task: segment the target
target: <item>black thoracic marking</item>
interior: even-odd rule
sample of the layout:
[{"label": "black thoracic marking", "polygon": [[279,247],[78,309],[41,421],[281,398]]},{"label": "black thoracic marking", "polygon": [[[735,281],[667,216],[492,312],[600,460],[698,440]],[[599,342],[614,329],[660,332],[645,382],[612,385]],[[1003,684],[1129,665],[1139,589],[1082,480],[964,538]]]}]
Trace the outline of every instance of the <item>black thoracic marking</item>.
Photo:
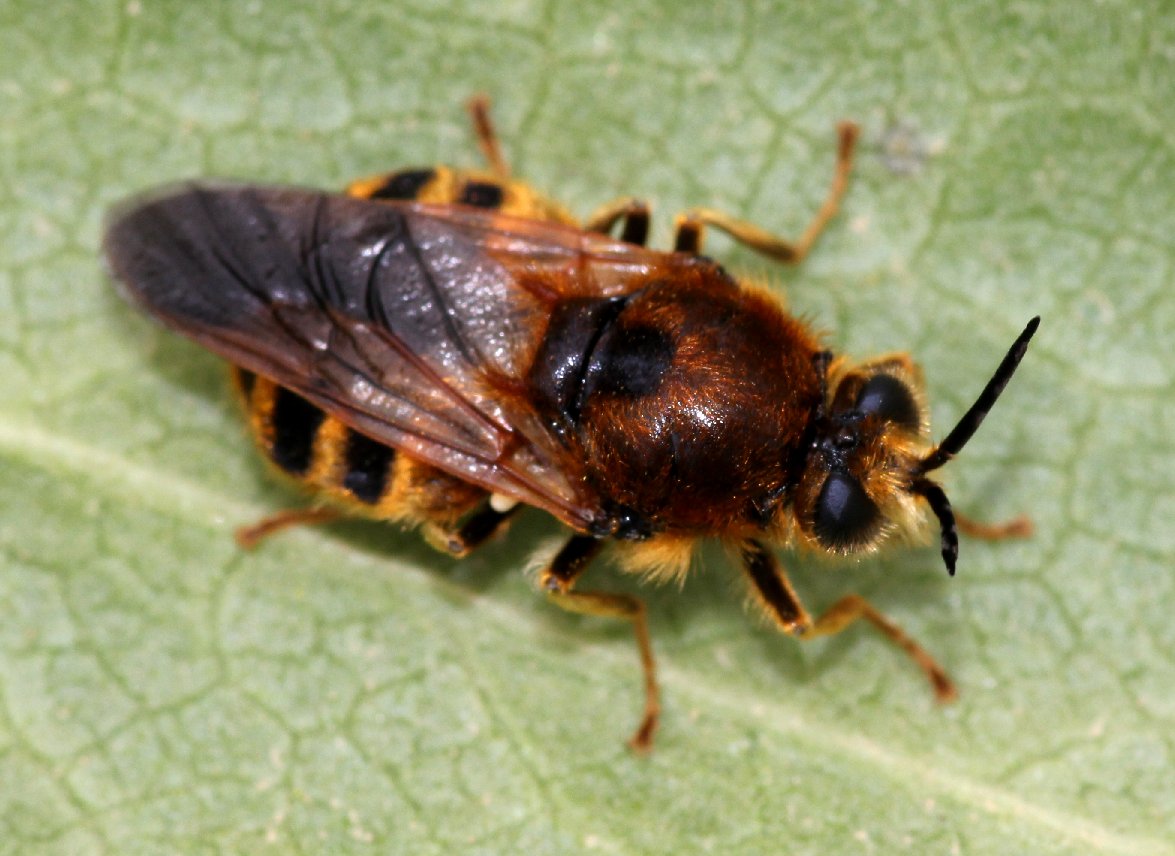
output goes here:
[{"label": "black thoracic marking", "polygon": [[555,307],[529,376],[536,403],[553,416],[557,431],[564,432],[579,425],[582,413],[592,395],[599,394],[639,397],[656,392],[672,362],[675,348],[670,337],[658,328],[643,324],[623,324],[622,313],[629,298],[594,299],[574,298],[565,301]]},{"label": "black thoracic marking", "polygon": [[583,387],[581,405],[585,405],[590,396],[599,393],[637,397],[651,394],[658,389],[667,370],[672,362],[675,349],[672,339],[663,331],[653,326],[640,324],[625,325],[622,320],[604,329],[592,353]]},{"label": "black thoracic marking", "polygon": [[590,358],[600,337],[624,307],[626,298],[572,298],[559,303],[551,313],[547,329],[529,374],[529,378],[536,404],[552,418],[557,430],[564,431],[578,425],[583,386]]},{"label": "black thoracic marking", "polygon": [[459,202],[477,207],[494,209],[501,206],[503,199],[503,190],[499,185],[483,182],[469,181],[462,189]]},{"label": "black thoracic marking", "polygon": [[250,398],[256,379],[256,374],[240,367],[235,367],[237,382],[242,393],[246,398]]},{"label": "black thoracic marking", "polygon": [[273,429],[273,441],[270,454],[275,463],[290,474],[301,475],[307,471],[311,462],[314,439],[325,415],[321,409],[290,390],[278,386],[275,395],[275,400],[271,415],[271,422]]},{"label": "black thoracic marking", "polygon": [[389,177],[386,182],[371,194],[370,199],[389,199],[408,200],[416,198],[422,188],[435,177],[435,171],[431,169],[420,169],[399,172]]},{"label": "black thoracic marking", "polygon": [[391,465],[394,460],[395,452],[392,448],[371,439],[362,434],[349,430],[347,435],[344,455],[346,471],[342,481],[343,486],[361,501],[370,504],[376,504],[384,494],[388,484]]},{"label": "black thoracic marking", "polygon": [[760,543],[752,542],[742,550],[742,557],[746,571],[752,582],[781,624],[788,625],[794,624],[800,617],[800,608],[781,580],[773,557]]}]

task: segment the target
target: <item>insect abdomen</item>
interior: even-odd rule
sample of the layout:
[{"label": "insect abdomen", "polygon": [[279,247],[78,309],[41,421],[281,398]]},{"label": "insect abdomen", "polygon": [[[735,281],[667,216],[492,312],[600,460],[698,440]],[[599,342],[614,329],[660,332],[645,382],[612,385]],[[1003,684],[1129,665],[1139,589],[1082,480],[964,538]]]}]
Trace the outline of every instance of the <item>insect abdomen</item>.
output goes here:
[{"label": "insect abdomen", "polygon": [[452,523],[487,496],[484,490],[401,454],[396,449],[357,432],[299,394],[235,365],[232,376],[248,413],[250,427],[261,449],[278,470],[360,513],[370,516],[414,523],[425,522]]},{"label": "insect abdomen", "polygon": [[501,178],[483,171],[458,169],[438,165],[428,169],[411,169],[362,179],[349,184],[346,193],[353,197],[377,200],[398,200],[437,204],[463,204],[479,208],[496,210],[508,215],[575,226],[579,224],[564,207],[535,190],[525,182]]},{"label": "insect abdomen", "polygon": [[[235,365],[232,376],[247,409],[251,431],[262,450],[280,471],[359,514],[409,523],[433,523],[447,529],[489,495],[483,489],[415,460],[352,429],[299,394]],[[377,200],[400,200],[439,204],[462,204],[499,211],[512,216],[576,225],[576,221],[562,206],[521,182],[479,171],[438,167],[402,170],[355,181],[346,188],[349,196]]]}]

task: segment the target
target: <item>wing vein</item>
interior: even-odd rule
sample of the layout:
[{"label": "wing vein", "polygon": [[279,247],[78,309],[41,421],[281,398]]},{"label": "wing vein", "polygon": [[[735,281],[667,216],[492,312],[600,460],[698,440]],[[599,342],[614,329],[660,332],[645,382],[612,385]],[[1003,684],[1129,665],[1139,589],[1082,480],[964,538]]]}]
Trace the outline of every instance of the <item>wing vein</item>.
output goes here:
[{"label": "wing vein", "polygon": [[420,269],[427,287],[441,315],[442,322],[448,335],[470,366],[480,365],[480,355],[476,357],[470,353],[468,345],[454,320],[453,308],[445,298],[434,277],[431,268],[423,258],[409,222],[406,218],[404,222],[407,238],[405,244]]}]

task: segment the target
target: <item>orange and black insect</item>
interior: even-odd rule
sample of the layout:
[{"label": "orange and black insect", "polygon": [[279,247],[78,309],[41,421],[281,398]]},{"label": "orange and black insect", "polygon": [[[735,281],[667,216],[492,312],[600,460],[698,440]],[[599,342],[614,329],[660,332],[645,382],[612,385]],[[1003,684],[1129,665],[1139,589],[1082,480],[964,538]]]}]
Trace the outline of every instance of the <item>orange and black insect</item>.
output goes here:
[{"label": "orange and black insect", "polygon": [[[275,465],[347,509],[423,527],[431,543],[460,556],[503,529],[521,504],[546,510],[574,530],[540,576],[541,587],[558,605],[573,611],[628,619],[636,630],[646,686],[644,715],[631,743],[649,749],[659,718],[658,690],[643,601],[628,595],[580,590],[576,585],[592,559],[610,542],[623,568],[662,579],[681,577],[701,539],[718,538],[735,552],[759,604],[783,631],[805,639],[835,633],[860,618],[871,622],[919,663],[942,701],[954,697],[954,685],[928,653],[858,595],[848,595],[815,620],[803,607],[771,547],[793,547],[844,555],[874,550],[893,535],[920,533],[929,510],[937,520],[945,566],[954,574],[958,547],[955,513],[932,473],[962,449],[1008,383],[1038,325],[1030,321],[969,410],[938,445],[931,444],[921,373],[905,353],[856,364],[832,353],[770,293],[737,279],[698,251],[706,224],[777,260],[799,262],[837,209],[850,171],[856,128],[842,124],[836,173],[824,205],[801,239],[793,243],[710,209],[695,209],[678,218],[674,252],[645,250],[649,209],[638,200],[620,199],[579,226],[562,207],[508,176],[483,100],[474,100],[473,115],[491,171],[408,170],[354,183],[344,195],[292,188],[201,182],[168,187],[113,211],[104,242],[110,268],[134,301],[153,316],[231,361],[259,443]],[[331,511],[280,515],[245,534],[250,539],[292,521],[330,517]],[[1022,531],[972,525],[981,536]]]}]

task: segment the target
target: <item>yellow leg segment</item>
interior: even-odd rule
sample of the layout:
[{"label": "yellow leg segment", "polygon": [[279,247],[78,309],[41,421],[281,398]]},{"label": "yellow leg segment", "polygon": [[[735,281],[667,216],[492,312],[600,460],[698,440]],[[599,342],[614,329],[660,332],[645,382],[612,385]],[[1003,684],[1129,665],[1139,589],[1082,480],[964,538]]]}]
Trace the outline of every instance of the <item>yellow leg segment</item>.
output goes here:
[{"label": "yellow leg segment", "polygon": [[796,594],[785,572],[773,554],[760,542],[750,541],[743,545],[741,551],[744,569],[763,608],[784,632],[804,640],[839,633],[858,619],[865,619],[905,652],[925,673],[939,702],[951,702],[957,697],[957,689],[945,671],[925,649],[910,637],[898,626],[858,595],[849,595],[836,602],[814,622]]},{"label": "yellow leg segment", "polygon": [[541,576],[540,584],[551,601],[567,611],[587,615],[625,619],[632,623],[639,651],[644,679],[645,706],[640,725],[627,743],[634,751],[644,754],[651,750],[660,715],[659,689],[655,673],[655,663],[648,626],[646,606],[640,599],[629,595],[590,591],[572,591],[573,585],[602,547],[602,543],[598,539],[576,535],[567,542]]},{"label": "yellow leg segment", "polygon": [[300,509],[287,509],[270,515],[251,525],[238,528],[233,535],[241,548],[251,549],[267,538],[287,529],[304,525],[316,525],[334,522],[342,516],[339,510],[328,507],[311,507]]},{"label": "yellow leg segment", "polygon": [[983,540],[1000,540],[1024,538],[1031,537],[1034,531],[1034,527],[1032,521],[1029,517],[1022,515],[1007,521],[994,524],[977,521],[960,514],[956,510],[955,515],[956,524],[961,532],[971,537]]},{"label": "yellow leg segment", "polygon": [[474,128],[478,144],[484,158],[496,178],[502,181],[508,181],[511,171],[502,153],[498,137],[490,115],[490,98],[484,94],[478,94],[469,99],[467,106]]},{"label": "yellow leg segment", "polygon": [[857,125],[843,121],[838,127],[838,152],[836,166],[829,189],[823,204],[798,240],[791,241],[767,231],[752,223],[732,217],[714,209],[704,208],[691,209],[676,217],[675,225],[678,236],[676,249],[683,251],[699,252],[701,248],[703,226],[708,225],[724,231],[737,241],[769,257],[785,263],[799,263],[804,259],[828,223],[836,214],[847,187],[852,168],[854,147],[860,130]]}]

